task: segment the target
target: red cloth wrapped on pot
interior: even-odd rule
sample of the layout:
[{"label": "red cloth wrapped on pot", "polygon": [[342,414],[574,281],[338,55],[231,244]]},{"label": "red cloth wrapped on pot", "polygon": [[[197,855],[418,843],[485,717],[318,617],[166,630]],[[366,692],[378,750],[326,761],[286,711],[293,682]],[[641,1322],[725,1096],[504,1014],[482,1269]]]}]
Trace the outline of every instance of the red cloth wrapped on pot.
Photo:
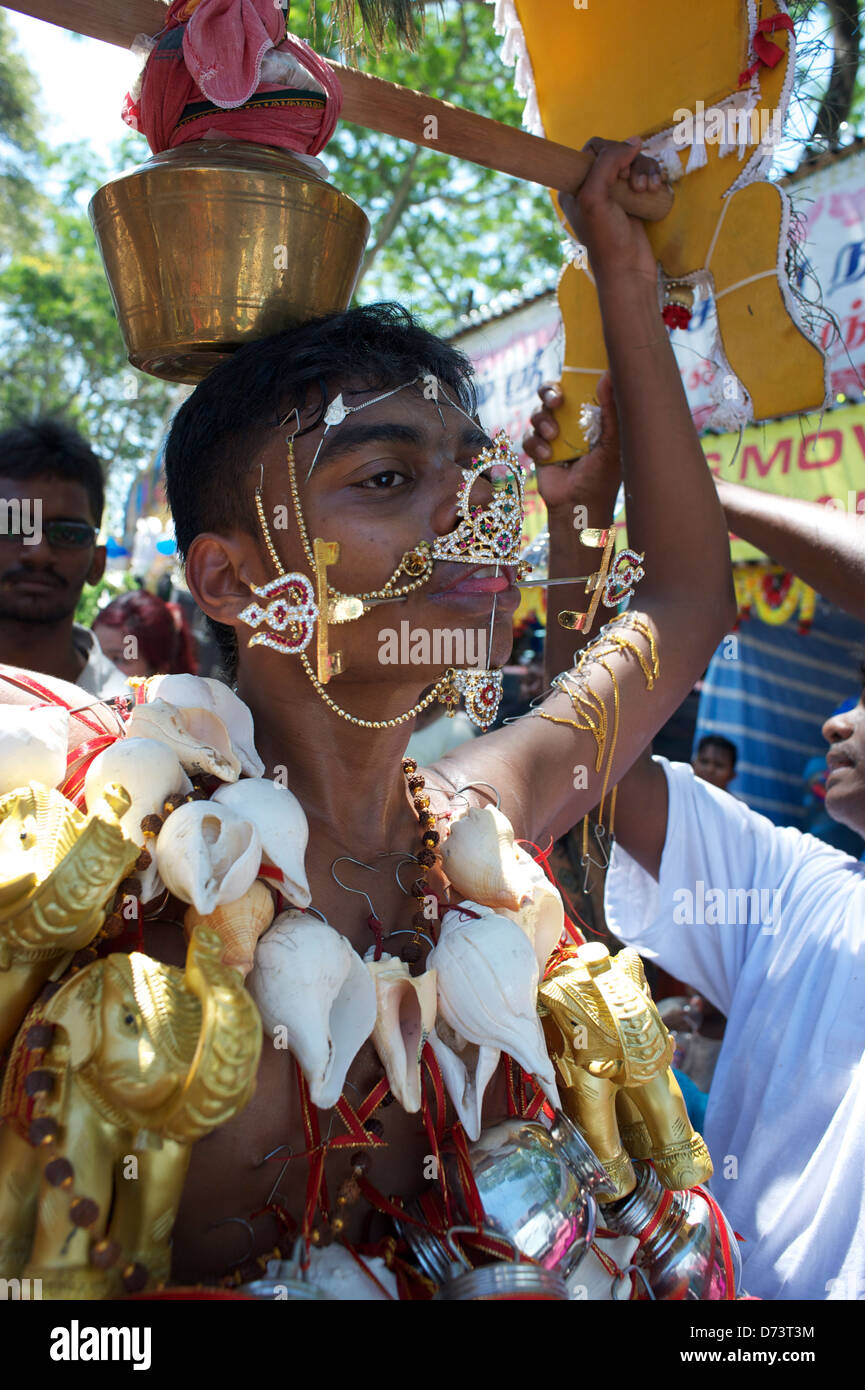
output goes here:
[{"label": "red cloth wrapped on pot", "polygon": [[285,32],[283,12],[269,0],[173,0],[165,27],[157,36],[140,80],[140,94],[129,93],[122,112],[126,123],[145,134],[153,154],[213,134],[287,149],[313,156],[323,149],[334,131],[342,103],[342,90],[331,69],[304,40]]}]

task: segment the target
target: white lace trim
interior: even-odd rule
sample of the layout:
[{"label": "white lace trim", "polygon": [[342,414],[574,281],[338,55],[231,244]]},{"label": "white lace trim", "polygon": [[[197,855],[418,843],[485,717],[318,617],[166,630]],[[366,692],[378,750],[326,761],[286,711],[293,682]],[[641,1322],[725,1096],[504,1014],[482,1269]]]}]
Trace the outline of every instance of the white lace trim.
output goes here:
[{"label": "white lace trim", "polygon": [[584,403],[580,410],[579,423],[586,443],[590,450],[594,448],[600,440],[601,434],[601,410],[599,406],[591,403]]},{"label": "white lace trim", "polygon": [[[752,122],[751,115],[756,108],[759,92],[757,86],[753,84],[708,108],[695,107],[673,125],[643,141],[642,152],[658,161],[666,171],[672,183],[707,163],[705,136],[706,128],[720,124],[722,134],[718,144],[720,158],[736,152],[740,159],[744,158]],[[690,152],[686,165],[682,166],[681,155],[686,149]]]},{"label": "white lace trim", "polygon": [[[794,31],[786,31],[788,35],[787,67],[784,82],[776,110],[778,122],[777,133],[771,126],[766,138],[762,140],[725,196],[729,196],[748,183],[767,178],[774,157],[775,147],[783,129],[796,69],[796,36]],[[749,26],[749,59],[757,23],[755,0],[748,0]],[[790,14],[785,0],[776,0],[778,12],[784,15]],[[759,71],[751,82],[759,88]]]},{"label": "white lace trim", "polygon": [[530,133],[543,136],[545,132],[538,105],[533,69],[526,41],[513,0],[485,0],[495,6],[494,27],[496,34],[505,36],[500,58],[506,66],[515,66],[514,87],[517,94],[527,98],[523,114],[523,124]]}]

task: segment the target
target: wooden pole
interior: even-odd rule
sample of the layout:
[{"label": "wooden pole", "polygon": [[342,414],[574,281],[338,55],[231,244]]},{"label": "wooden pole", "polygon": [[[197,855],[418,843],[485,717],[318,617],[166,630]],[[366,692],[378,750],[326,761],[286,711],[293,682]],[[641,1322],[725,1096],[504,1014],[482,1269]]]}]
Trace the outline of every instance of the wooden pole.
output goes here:
[{"label": "wooden pole", "polygon": [[[594,163],[594,156],[500,123],[422,93],[384,80],[362,71],[331,63],[344,91],[342,117],[364,126],[558,191],[576,192]],[[625,210],[647,220],[659,220],[669,212],[673,201],[672,189],[665,185],[655,191],[636,193],[623,180],[614,195]]]},{"label": "wooden pole", "polygon": [[[374,130],[559,191],[576,192],[591,167],[593,157],[413,90],[337,63],[330,64],[342,84],[344,95],[342,118]],[[164,24],[167,8],[157,0],[14,0],[8,8],[128,49],[136,34],[156,34]],[[659,220],[669,212],[674,196],[667,185],[653,192],[633,193],[623,180],[614,195],[626,210],[647,220]]]}]

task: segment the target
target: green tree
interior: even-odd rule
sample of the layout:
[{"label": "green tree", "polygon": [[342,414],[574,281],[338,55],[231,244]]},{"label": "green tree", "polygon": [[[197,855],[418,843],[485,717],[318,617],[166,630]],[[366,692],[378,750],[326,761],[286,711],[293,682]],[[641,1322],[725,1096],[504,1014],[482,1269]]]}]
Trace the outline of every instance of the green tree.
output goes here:
[{"label": "green tree", "polygon": [[41,200],[37,230],[26,250],[5,242],[6,264],[0,272],[0,316],[4,340],[4,363],[0,383],[0,429],[18,419],[56,413],[72,420],[107,464],[109,509],[116,522],[123,496],[137,467],[150,457],[163,427],[176,389],[132,369],[127,361],[108,286],[85,208],[87,195],[119,169],[138,162],[146,148],[138,136],[120,143],[112,167],[102,166],[84,145],[40,151],[41,178],[56,186],[56,193]]},{"label": "green tree", "polygon": [[[547,190],[436,152],[434,139],[420,147],[343,121],[323,154],[334,182],[362,206],[373,224],[356,295],[362,301],[394,296],[415,309],[429,326],[442,332],[455,330],[461,313],[504,292],[521,293],[526,285],[539,279],[550,285],[561,263],[560,234]],[[382,77],[519,128],[524,102],[513,93],[513,73],[501,63],[501,38],[493,32],[493,8],[482,0],[448,0],[439,7],[428,7],[423,35],[413,53],[392,43],[380,52],[353,53],[351,63]],[[293,0],[288,25],[326,56],[344,61],[334,24],[326,26],[319,7],[316,25],[311,25],[309,0]]]},{"label": "green tree", "polygon": [[3,243],[0,247],[0,256],[27,244],[37,233],[41,198],[33,180],[39,165],[40,137],[42,122],[38,107],[38,84],[30,71],[25,58],[16,49],[14,31],[4,11],[0,10],[0,225]]},{"label": "green tree", "polygon": [[858,77],[861,55],[862,29],[860,0],[792,0],[789,8],[799,36],[796,83],[793,94],[793,105],[798,105],[808,132],[806,143],[810,155],[815,149],[838,148],[862,120],[865,91]]}]

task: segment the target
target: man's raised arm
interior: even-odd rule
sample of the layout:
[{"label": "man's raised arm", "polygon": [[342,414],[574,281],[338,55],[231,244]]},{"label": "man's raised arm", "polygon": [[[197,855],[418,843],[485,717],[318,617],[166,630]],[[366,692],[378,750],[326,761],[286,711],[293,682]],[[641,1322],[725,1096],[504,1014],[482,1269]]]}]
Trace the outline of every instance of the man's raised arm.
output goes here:
[{"label": "man's raised arm", "polygon": [[804,580],[828,600],[855,618],[865,619],[865,517],[852,517],[833,508],[798,499],[783,497],[718,479],[715,485],[731,531]]},{"label": "man's raised arm", "polygon": [[[644,630],[627,629],[632,648],[612,652],[584,669],[585,680],[604,709],[603,755],[567,693],[555,692],[540,707],[544,717],[531,716],[459,750],[438,764],[451,781],[490,781],[502,791],[503,808],[525,837],[562,833],[598,802],[607,773],[610,788],[621,778],[690,689],[735,616],[726,525],[694,428],[658,302],[656,263],[641,222],[626,215],[610,198],[610,191],[634,162],[635,146],[592,141],[596,163],[577,196],[563,195],[561,205],[588,253],[598,293],[619,423],[631,546],[645,553],[645,572],[631,605]],[[572,531],[572,574],[585,573],[593,557]],[[647,690],[646,673],[655,643],[659,669]],[[644,162],[631,177],[635,188],[646,178]]]}]

